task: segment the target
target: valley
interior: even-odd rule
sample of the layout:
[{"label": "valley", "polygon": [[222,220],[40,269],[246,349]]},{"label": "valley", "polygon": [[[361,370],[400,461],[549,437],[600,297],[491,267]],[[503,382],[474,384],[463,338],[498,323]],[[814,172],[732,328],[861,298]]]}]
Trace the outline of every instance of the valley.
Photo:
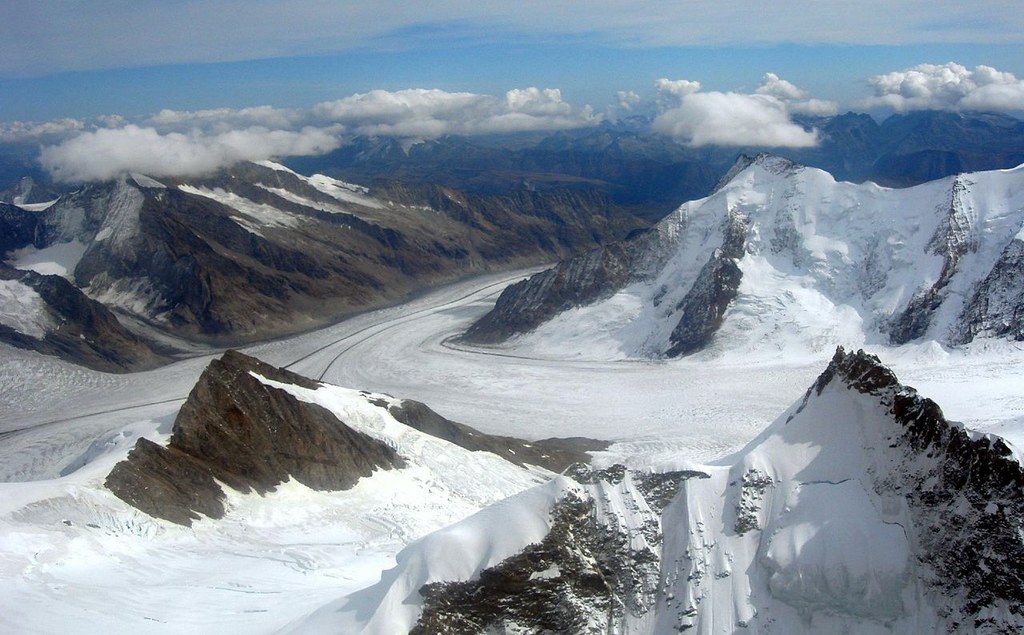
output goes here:
[{"label": "valley", "polygon": [[[375,581],[405,544],[477,510],[461,503],[432,508],[416,487],[379,475],[348,492],[316,492],[292,482],[265,496],[230,494],[225,519],[200,521],[188,532],[128,510],[101,487],[103,478],[140,435],[164,443],[177,410],[212,354],[141,373],[113,375],[86,370],[51,357],[6,347],[2,368],[0,463],[3,467],[0,554],[4,569],[4,628],[49,632],[77,624],[70,632],[177,632],[182,628],[204,632],[222,629],[274,632]],[[404,305],[365,314],[326,329],[244,349],[260,359],[333,384],[421,400],[445,416],[487,432],[535,439],[552,436],[588,436],[614,442],[608,450],[594,454],[597,467],[621,463],[641,471],[691,470],[743,446],[798,398],[829,360],[801,358],[750,365],[741,356],[671,360],[557,359],[522,351],[454,345],[449,340],[490,308],[500,289],[530,272],[509,276],[485,276],[443,288]],[[937,396],[947,416],[979,431],[998,433],[1024,446],[1024,400],[1020,392],[1024,347],[1012,342],[989,341],[962,351],[925,343],[875,349],[900,377],[926,395]],[[17,607],[51,606],[45,618]],[[100,609],[107,602],[130,608],[115,613]],[[381,491],[397,497],[382,507]],[[529,486],[528,478],[505,493]]]}]

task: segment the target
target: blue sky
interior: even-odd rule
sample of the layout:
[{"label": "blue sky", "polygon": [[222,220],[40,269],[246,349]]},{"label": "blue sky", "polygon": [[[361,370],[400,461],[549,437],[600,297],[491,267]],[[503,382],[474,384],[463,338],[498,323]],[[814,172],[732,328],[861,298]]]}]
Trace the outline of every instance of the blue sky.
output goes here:
[{"label": "blue sky", "polygon": [[1017,0],[861,2],[819,0],[739,1],[730,2],[593,0],[586,3],[558,0],[509,2],[437,0],[431,2],[294,0],[290,1],[94,0],[4,0],[4,19],[0,24],[0,120],[96,116],[102,114],[140,115],[165,108],[194,109],[264,105],[299,107],[373,89],[432,88],[500,94],[513,87],[560,88],[568,100],[604,107],[620,89],[650,93],[657,78],[697,80],[712,90],[753,90],[765,72],[774,72],[818,97],[848,106],[868,95],[867,77],[924,63],[958,62],[968,67],[983,64],[1024,77],[1024,14]]},{"label": "blue sky", "polygon": [[[655,128],[685,143],[806,145],[815,139],[793,125],[792,116],[859,110],[886,112],[922,109],[1024,111],[1024,14],[1017,0],[887,0],[731,0],[588,0],[474,0],[347,0],[35,0],[0,0],[0,143],[35,143],[67,152],[42,152],[43,165],[67,178],[93,178],[68,156],[118,155],[124,161],[140,159],[126,147],[145,139],[172,152],[196,152],[206,158],[195,165],[290,152],[312,153],[330,150],[345,134],[387,134],[418,138],[500,131],[556,129],[587,126],[637,110],[658,115]],[[157,163],[154,174],[172,169]]]},{"label": "blue sky", "polygon": [[912,45],[822,45],[767,44],[763,46],[615,48],[583,42],[508,43],[441,45],[434,44],[413,50],[353,51],[334,54],[244,61],[177,64],[52,73],[40,76],[0,78],[0,120],[43,120],[61,117],[93,117],[106,114],[142,115],[166,108],[185,110],[263,105],[300,107],[374,89],[430,88],[500,94],[511,88],[532,86],[560,88],[568,101],[601,107],[614,103],[617,90],[632,90],[642,95],[653,93],[656,78],[693,78],[713,90],[755,90],[765,72],[774,72],[815,95],[835,100],[848,109],[870,94],[868,77],[926,62],[938,64],[955,61],[972,68],[983,63],[1024,77],[1024,46],[972,44]]}]

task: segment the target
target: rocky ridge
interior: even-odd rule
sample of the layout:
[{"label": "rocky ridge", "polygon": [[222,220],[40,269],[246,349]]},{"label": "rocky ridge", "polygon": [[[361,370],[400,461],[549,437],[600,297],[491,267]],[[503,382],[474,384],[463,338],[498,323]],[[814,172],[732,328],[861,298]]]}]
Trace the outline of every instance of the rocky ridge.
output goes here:
[{"label": "rocky ridge", "polygon": [[873,355],[838,350],[828,367],[802,399],[739,454],[733,464],[709,469],[709,479],[684,483],[684,492],[667,508],[664,521],[677,527],[666,537],[657,633],[675,629],[710,634],[724,624],[773,632],[937,632],[1014,632],[1024,624],[1024,572],[1019,555],[1024,548],[1024,470],[1014,452],[998,437],[977,435],[945,419],[938,405],[903,384]]},{"label": "rocky ridge", "polygon": [[[65,358],[92,369],[107,372],[131,372],[153,368],[169,361],[169,357],[142,338],[124,328],[113,313],[102,304],[88,297],[63,277],[13,269],[0,262],[0,283],[5,283],[16,297],[5,299],[7,312],[17,303],[26,309],[20,320],[0,319],[0,340],[16,347]],[[26,328],[25,319],[29,320],[30,327]]]},{"label": "rocky ridge", "polygon": [[362,392],[356,397],[371,414],[354,410],[352,415],[393,421],[396,428],[388,433],[367,434],[381,423],[353,425],[328,408],[302,396],[302,391],[319,391],[324,385],[232,350],[209,364],[179,411],[167,446],[140,437],[125,460],[117,464],[106,478],[106,487],[121,499],[149,515],[187,526],[204,516],[216,519],[226,514],[224,487],[243,493],[267,494],[289,479],[319,491],[347,490],[376,471],[408,467],[410,459],[401,453],[396,439],[413,430],[438,440],[442,446],[455,445],[464,453],[487,453],[513,471],[531,475],[540,468],[559,469],[575,461],[590,459],[587,451],[605,448],[607,443],[586,439],[552,439],[528,443],[520,439],[488,435],[440,416],[422,403]]},{"label": "rocky ridge", "polygon": [[67,194],[42,211],[0,204],[0,246],[10,267],[23,268],[25,254],[45,254],[79,244],[81,253],[66,265],[68,279],[90,297],[111,309],[187,339],[230,345],[314,328],[355,312],[396,302],[420,289],[484,271],[530,265],[563,257],[621,235],[645,223],[611,207],[601,196],[575,191],[522,192],[499,196],[470,195],[450,188],[387,183],[374,190],[317,175],[307,178],[274,163],[245,163],[202,178],[161,182],[139,174],[125,174],[112,182],[91,184]]}]

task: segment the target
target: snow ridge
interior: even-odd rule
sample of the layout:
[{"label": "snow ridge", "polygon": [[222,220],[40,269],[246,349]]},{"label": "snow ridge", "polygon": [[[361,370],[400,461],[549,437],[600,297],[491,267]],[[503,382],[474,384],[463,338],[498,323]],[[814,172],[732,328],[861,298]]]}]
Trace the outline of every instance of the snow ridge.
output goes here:
[{"label": "snow ridge", "polygon": [[666,510],[664,523],[678,529],[666,534],[662,578],[666,593],[660,605],[656,632],[687,628],[703,634],[741,626],[782,633],[847,632],[1011,632],[1021,628],[1024,590],[1021,556],[1024,552],[1024,472],[1008,446],[998,437],[976,436],[944,419],[938,405],[904,386],[876,358],[862,352],[846,354],[841,348],[806,396],[739,453],[732,464],[709,467],[710,479],[686,481],[683,494]]}]

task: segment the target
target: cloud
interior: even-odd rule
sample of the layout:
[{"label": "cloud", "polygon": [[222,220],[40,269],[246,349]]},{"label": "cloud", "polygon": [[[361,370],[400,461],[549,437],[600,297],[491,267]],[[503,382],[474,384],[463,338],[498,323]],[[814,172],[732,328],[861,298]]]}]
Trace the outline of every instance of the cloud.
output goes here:
[{"label": "cloud", "polygon": [[58,144],[44,147],[41,151],[40,162],[56,181],[77,182],[109,179],[124,171],[136,171],[155,176],[185,176],[202,174],[245,160],[258,160],[281,156],[322,154],[340,146],[340,141],[326,130],[308,127],[298,131],[272,130],[259,126],[212,135],[172,133],[162,134],[153,128],[130,124],[118,129],[100,129],[84,133]]},{"label": "cloud", "polygon": [[19,143],[50,139],[83,130],[86,124],[81,120],[70,118],[65,118],[44,122],[27,122],[19,121],[0,123],[0,142],[9,143]]},{"label": "cloud", "polygon": [[957,63],[950,62],[942,65],[922,64],[908,69],[870,77],[869,82],[874,88],[874,96],[863,101],[862,106],[866,108],[882,107],[901,112],[916,110],[947,110],[1024,111],[1024,80],[1017,79],[1012,73],[1002,72],[988,66],[978,66],[972,71]]},{"label": "cloud", "polygon": [[809,98],[807,93],[790,82],[781,78],[777,74],[769,72],[764,75],[761,85],[756,89],[755,94],[773,97],[785,103],[790,113],[817,116],[832,116],[838,112],[838,104],[833,101]]},{"label": "cloud", "polygon": [[639,94],[633,91],[617,91],[616,95],[619,108],[626,110],[631,110],[635,107],[640,104],[642,100]]},{"label": "cloud", "polygon": [[[691,81],[659,79],[655,84],[661,104],[675,100],[677,105],[663,110],[655,119],[652,125],[653,130],[690,146],[718,145],[723,146],[800,147],[817,146],[818,139],[816,131],[808,131],[791,120],[791,114],[797,111],[792,104],[810,105],[814,100],[807,100],[804,92],[770,72],[759,90],[754,95],[731,92],[700,92],[700,83]],[[791,102],[777,95],[802,101]]]},{"label": "cloud", "polygon": [[664,78],[660,78],[655,81],[655,88],[657,92],[656,104],[660,112],[662,111],[679,106],[684,98],[688,95],[695,93],[701,90],[701,84],[699,81],[685,80],[671,80]]},{"label": "cloud", "polygon": [[273,129],[291,129],[301,124],[305,116],[298,110],[277,108],[266,105],[239,109],[224,108],[193,111],[183,111],[164,109],[147,118],[144,122],[160,130],[169,131],[179,131],[193,129],[199,129],[212,132],[223,132],[240,128],[258,126]]},{"label": "cloud", "polygon": [[394,136],[410,138],[435,138],[448,134],[477,134],[565,129],[594,125],[602,119],[588,106],[577,109],[564,101],[559,90],[531,88],[508,90],[503,100],[496,97],[472,93],[455,93],[434,89],[411,89],[396,91],[376,90],[317,105],[312,109],[313,115],[322,122],[341,124],[351,133],[365,135]]},{"label": "cloud", "polygon": [[1008,0],[976,0],[970,3],[948,0],[903,3],[875,0],[856,2],[793,1],[773,4],[768,12],[762,0],[664,2],[660,0],[591,0],[584,11],[572,0],[527,0],[511,2],[497,0],[412,2],[395,0],[328,2],[324,0],[221,0],[217,2],[169,2],[158,0],[135,0],[127,11],[123,0],[92,0],[88,2],[38,0],[8,4],[0,25],[0,75],[45,74],[71,70],[262,59],[403,47],[407,50],[450,43],[551,41],[576,36],[607,47],[723,46],[773,43],[895,45],[956,43],[1019,44],[1024,30],[1024,13]]},{"label": "cloud", "polygon": [[56,181],[75,182],[109,179],[124,171],[136,171],[155,176],[187,176],[203,174],[245,160],[261,160],[275,157],[324,154],[340,146],[342,135],[372,135],[424,139],[450,134],[476,134],[564,129],[593,125],[603,120],[588,106],[575,108],[563,100],[560,90],[532,88],[507,90],[503,98],[471,93],[456,93],[433,89],[412,89],[393,92],[377,90],[304,109],[282,109],[265,106],[240,109],[227,108],[193,111],[163,110],[130,124],[116,115],[104,116],[89,124],[74,120],[27,124],[17,123],[0,128],[0,137],[43,138],[47,145],[40,151],[40,162]]}]

